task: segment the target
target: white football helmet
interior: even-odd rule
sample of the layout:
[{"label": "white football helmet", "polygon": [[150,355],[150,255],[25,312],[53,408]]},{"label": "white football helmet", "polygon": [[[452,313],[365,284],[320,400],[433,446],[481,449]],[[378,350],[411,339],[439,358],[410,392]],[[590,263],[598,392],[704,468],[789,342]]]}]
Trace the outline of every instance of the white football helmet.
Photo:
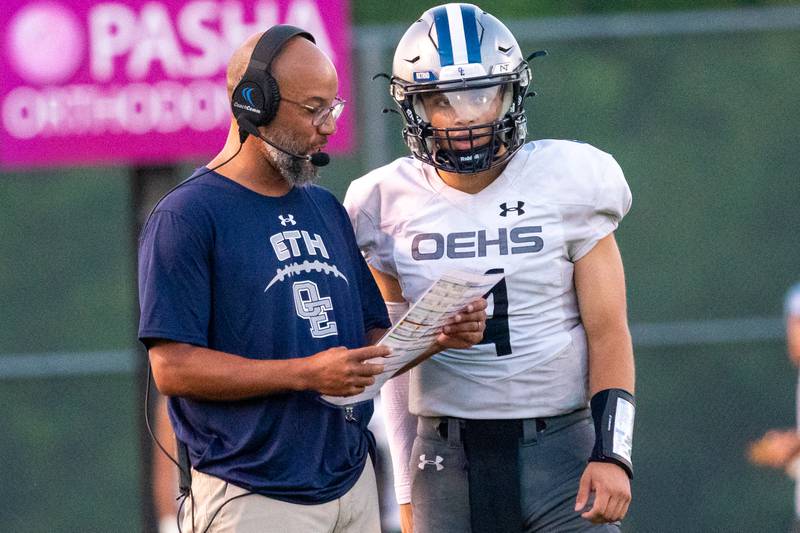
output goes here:
[{"label": "white football helmet", "polygon": [[512,33],[499,20],[472,4],[452,3],[428,9],[406,32],[398,44],[394,57],[390,91],[405,120],[404,139],[414,157],[443,171],[461,173],[476,173],[507,162],[524,143],[527,129],[523,104],[531,78],[531,71]]}]

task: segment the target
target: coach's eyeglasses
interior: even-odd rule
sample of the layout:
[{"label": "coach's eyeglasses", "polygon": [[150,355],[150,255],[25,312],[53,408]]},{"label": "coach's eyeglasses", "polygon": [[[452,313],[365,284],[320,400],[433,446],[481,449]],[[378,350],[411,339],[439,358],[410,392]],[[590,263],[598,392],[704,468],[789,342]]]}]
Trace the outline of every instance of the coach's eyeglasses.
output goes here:
[{"label": "coach's eyeglasses", "polygon": [[295,104],[304,108],[312,114],[312,125],[317,127],[323,124],[331,115],[335,122],[342,113],[346,101],[338,97],[334,98],[332,105],[326,106],[316,107],[296,101],[281,97],[281,101]]}]

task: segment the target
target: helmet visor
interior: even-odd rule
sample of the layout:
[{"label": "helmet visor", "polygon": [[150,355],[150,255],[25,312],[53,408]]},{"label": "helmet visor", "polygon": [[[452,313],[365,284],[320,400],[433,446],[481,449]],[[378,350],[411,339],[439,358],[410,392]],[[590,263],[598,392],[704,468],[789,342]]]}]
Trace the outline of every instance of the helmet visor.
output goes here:
[{"label": "helmet visor", "polygon": [[502,118],[508,110],[510,103],[510,98],[504,98],[506,91],[505,84],[477,88],[423,93],[416,96],[415,109],[418,114],[434,128],[447,128],[483,124],[490,124]]}]

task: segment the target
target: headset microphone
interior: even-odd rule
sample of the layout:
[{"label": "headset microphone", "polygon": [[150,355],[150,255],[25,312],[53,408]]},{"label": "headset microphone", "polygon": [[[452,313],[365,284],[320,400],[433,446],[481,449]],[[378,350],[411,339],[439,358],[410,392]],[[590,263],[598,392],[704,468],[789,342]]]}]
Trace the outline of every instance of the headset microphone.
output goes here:
[{"label": "headset microphone", "polygon": [[327,153],[323,152],[316,152],[310,155],[309,160],[313,166],[319,167],[326,166],[330,161],[330,157]]},{"label": "headset microphone", "polygon": [[274,148],[288,155],[293,158],[306,160],[311,162],[311,164],[317,167],[322,167],[330,163],[330,157],[327,153],[321,152],[316,152],[310,155],[302,155],[291,152],[277,145],[262,135],[254,124],[246,118],[240,116],[237,120],[239,128],[240,142],[244,142],[248,135],[252,135],[262,140]]}]

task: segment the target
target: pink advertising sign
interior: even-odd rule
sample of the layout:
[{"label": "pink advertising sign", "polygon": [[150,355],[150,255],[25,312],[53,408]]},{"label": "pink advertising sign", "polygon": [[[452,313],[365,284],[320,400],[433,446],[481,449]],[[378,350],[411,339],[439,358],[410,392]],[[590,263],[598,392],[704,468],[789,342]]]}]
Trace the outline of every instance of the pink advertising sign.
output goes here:
[{"label": "pink advertising sign", "polygon": [[[289,23],[311,31],[320,47],[333,59],[339,74],[341,97],[351,101],[349,13],[347,0],[120,0],[92,2],[81,0],[10,0],[0,11],[0,164],[4,169],[72,164],[101,164],[162,163],[213,156],[223,145],[230,121],[230,106],[225,87],[225,67],[231,52],[248,37],[277,23]],[[352,106],[339,119],[338,131],[330,140],[326,150],[337,154],[352,147]]]}]

